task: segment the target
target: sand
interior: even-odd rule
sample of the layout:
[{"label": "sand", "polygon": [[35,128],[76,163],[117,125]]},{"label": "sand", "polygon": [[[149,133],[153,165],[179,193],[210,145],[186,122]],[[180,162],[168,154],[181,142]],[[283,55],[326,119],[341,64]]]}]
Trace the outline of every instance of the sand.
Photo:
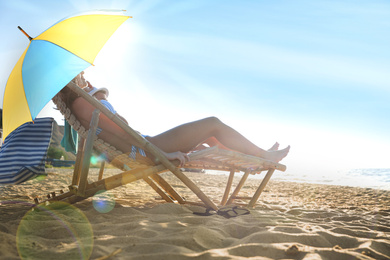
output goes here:
[{"label": "sand", "polygon": [[[32,180],[20,185],[0,187],[0,259],[186,259],[390,259],[390,191],[348,187],[271,181],[264,192],[255,208],[250,210],[250,214],[227,219],[220,215],[202,216],[196,215],[192,212],[200,209],[195,206],[184,206],[166,203],[143,181],[132,183],[62,209],[55,210],[43,208],[31,212],[30,208],[33,198],[62,188],[65,190],[71,178],[72,170],[52,169],[46,179]],[[227,177],[218,175],[187,173],[217,204],[222,196]],[[194,199],[193,195],[174,177],[167,177],[177,190],[182,191],[187,199]],[[258,180],[250,179],[243,188],[241,195],[252,194],[258,185]],[[112,174],[116,171],[108,169],[105,174]],[[92,175],[98,174],[96,169]]]}]

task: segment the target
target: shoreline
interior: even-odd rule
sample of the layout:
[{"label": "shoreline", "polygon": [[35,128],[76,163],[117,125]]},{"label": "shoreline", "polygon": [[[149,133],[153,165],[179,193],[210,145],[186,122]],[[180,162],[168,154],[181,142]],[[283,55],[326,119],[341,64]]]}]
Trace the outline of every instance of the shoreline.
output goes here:
[{"label": "shoreline", "polygon": [[[243,257],[258,257],[262,259],[288,258],[289,259],[317,258],[338,259],[390,259],[390,191],[365,188],[319,184],[299,183],[271,180],[262,194],[255,208],[250,210],[250,214],[228,219],[218,215],[200,216],[193,214],[194,206],[185,206],[163,202],[155,192],[143,181],[138,181],[107,192],[104,200],[110,202],[99,209],[99,199],[91,198],[61,210],[52,211],[44,210],[33,213],[28,209],[33,197],[66,188],[71,178],[72,170],[58,169],[48,169],[49,175],[44,180],[32,180],[20,185],[0,187],[0,258],[13,259],[20,259],[19,255],[40,259],[51,258],[84,258],[97,259],[111,256],[111,259],[239,259]],[[227,176],[207,174],[185,173],[217,204],[222,197]],[[165,178],[190,201],[196,198],[176,178],[171,175]],[[261,180],[249,179],[242,189],[239,196],[251,196]],[[106,174],[114,174],[116,170],[106,169]],[[97,175],[98,169],[92,169],[92,176]],[[234,178],[233,185],[238,182],[238,178]]]},{"label": "shoreline", "polygon": [[[323,184],[323,185],[342,186],[362,188],[367,188],[390,191],[390,183],[388,179],[383,180],[378,178],[378,176],[351,176],[345,175],[345,172],[350,172],[358,170],[368,170],[366,171],[374,170],[372,171],[385,170],[390,173],[390,169],[384,168],[380,168],[376,169],[351,169],[337,175],[327,175],[313,176],[309,174],[297,174],[284,172],[280,172],[276,171],[273,175],[271,180],[278,181],[282,181],[300,183]],[[227,175],[224,173],[218,173],[206,172],[206,174]],[[259,177],[251,175],[249,175],[249,178],[255,178],[253,179],[261,178],[261,174]]]}]

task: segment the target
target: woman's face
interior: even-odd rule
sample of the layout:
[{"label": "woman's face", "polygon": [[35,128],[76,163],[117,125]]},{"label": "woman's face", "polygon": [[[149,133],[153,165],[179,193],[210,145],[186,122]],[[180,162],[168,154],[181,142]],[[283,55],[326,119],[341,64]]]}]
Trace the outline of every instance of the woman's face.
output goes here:
[{"label": "woman's face", "polygon": [[77,85],[81,88],[83,88],[87,86],[88,85],[87,82],[84,77],[84,72],[82,72],[76,76],[76,80],[75,81]]}]

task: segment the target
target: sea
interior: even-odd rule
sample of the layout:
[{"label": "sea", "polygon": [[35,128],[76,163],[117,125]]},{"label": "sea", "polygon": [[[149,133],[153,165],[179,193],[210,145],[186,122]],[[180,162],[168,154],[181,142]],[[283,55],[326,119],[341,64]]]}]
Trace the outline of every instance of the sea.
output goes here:
[{"label": "sea", "polygon": [[[319,184],[335,185],[355,187],[370,188],[375,189],[390,190],[390,168],[368,168],[366,169],[352,169],[340,170],[332,173],[322,174],[307,174],[288,172],[283,172],[275,171],[272,177],[272,181],[273,180],[296,182]],[[229,175],[225,172],[213,171],[206,171],[206,173],[213,174],[218,174]],[[250,178],[263,178],[265,174],[258,174],[256,175],[250,175],[249,179]],[[235,175],[239,175],[243,175],[240,172]]]}]

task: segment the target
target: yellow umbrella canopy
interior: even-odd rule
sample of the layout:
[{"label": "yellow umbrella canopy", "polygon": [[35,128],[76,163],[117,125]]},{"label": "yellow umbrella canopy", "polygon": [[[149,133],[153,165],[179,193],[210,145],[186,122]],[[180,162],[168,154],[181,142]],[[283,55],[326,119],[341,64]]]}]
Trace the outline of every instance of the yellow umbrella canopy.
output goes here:
[{"label": "yellow umbrella canopy", "polygon": [[129,16],[124,15],[123,11],[96,11],[75,15],[61,20],[33,39],[27,35],[30,39],[30,44],[22,55],[12,71],[7,82],[4,94],[3,105],[3,126],[4,138],[16,128],[26,122],[33,121],[38,114],[49,101],[70,81],[78,74],[93,63],[97,55],[107,41],[120,25],[127,20]]}]

